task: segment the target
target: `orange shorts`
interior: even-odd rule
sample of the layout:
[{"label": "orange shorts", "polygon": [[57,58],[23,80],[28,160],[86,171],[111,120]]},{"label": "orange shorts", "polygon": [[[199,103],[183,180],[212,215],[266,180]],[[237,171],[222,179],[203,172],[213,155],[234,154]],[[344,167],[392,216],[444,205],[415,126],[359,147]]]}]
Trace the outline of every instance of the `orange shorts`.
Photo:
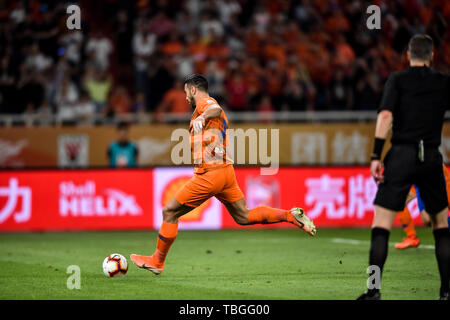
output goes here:
[{"label": "orange shorts", "polygon": [[239,187],[237,183],[233,166],[232,164],[221,168],[211,170],[200,174],[196,173],[175,195],[175,199],[181,204],[192,207],[198,207],[205,201],[214,196],[223,203],[232,203],[244,198],[244,195]]}]

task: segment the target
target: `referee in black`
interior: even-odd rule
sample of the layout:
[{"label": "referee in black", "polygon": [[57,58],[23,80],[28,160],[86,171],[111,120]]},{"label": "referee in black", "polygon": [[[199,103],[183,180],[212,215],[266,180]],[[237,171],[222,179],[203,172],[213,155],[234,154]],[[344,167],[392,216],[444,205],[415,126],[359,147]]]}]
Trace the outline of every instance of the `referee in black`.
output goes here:
[{"label": "referee in black", "polygon": [[[378,114],[375,132],[374,150],[371,159],[371,173],[378,185],[378,191],[374,202],[375,212],[372,227],[369,263],[373,270],[379,268],[379,280],[387,257],[389,234],[397,211],[403,210],[409,189],[413,185],[417,186],[423,199],[426,210],[430,216],[435,242],[435,251],[441,280],[440,299],[449,299],[450,247],[450,234],[448,226],[446,185],[442,167],[443,158],[438,149],[441,143],[441,136],[445,111],[450,107],[450,84],[449,77],[430,68],[430,64],[433,58],[433,40],[427,35],[414,35],[409,42],[407,54],[410,65],[408,69],[393,73],[387,80]],[[373,285],[357,299],[361,300],[380,300],[380,287]],[[392,147],[384,159],[384,173],[382,169],[381,156],[385,140],[392,127]]]}]

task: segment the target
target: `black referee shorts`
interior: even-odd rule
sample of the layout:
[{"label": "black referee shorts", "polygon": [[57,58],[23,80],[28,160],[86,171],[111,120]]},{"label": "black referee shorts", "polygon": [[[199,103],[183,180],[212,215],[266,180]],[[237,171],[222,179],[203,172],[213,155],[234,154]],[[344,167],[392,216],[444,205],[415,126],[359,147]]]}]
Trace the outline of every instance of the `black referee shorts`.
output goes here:
[{"label": "black referee shorts", "polygon": [[379,184],[378,190],[373,204],[395,211],[403,211],[408,193],[412,185],[417,186],[425,206],[425,210],[430,214],[437,214],[448,206],[445,177],[443,171],[442,165],[443,161],[442,156],[437,148],[425,148],[424,158],[424,162],[420,162],[418,158],[418,148],[414,145],[393,145],[387,154],[384,160],[384,182]]}]

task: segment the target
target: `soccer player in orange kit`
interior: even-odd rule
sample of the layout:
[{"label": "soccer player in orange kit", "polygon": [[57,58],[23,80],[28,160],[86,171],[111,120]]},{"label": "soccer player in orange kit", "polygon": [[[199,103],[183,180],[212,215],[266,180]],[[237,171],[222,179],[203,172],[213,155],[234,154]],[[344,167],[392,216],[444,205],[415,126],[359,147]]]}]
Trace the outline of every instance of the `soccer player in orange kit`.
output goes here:
[{"label": "soccer player in orange kit", "polygon": [[146,269],[157,275],[163,271],[165,258],[178,233],[178,218],[194,209],[210,198],[214,196],[222,202],[235,221],[240,225],[269,224],[281,222],[289,222],[302,229],[312,236],[316,235],[316,228],[312,220],[307,217],[302,208],[294,208],[287,210],[261,206],[251,209],[247,208],[244,196],[237,183],[232,160],[226,155],[226,148],[228,144],[228,121],[225,113],[216,100],[208,95],[208,82],[204,76],[197,74],[192,74],[185,79],[184,88],[187,100],[194,110],[190,123],[190,140],[194,163],[194,176],[178,191],[174,197],[163,209],[163,221],[160,229],[154,254],[150,256],[131,254],[130,258],[138,267]]},{"label": "soccer player in orange kit", "polygon": [[[410,190],[407,198],[405,207],[403,211],[398,212],[398,216],[401,223],[406,234],[406,238],[403,238],[402,242],[396,243],[395,248],[400,250],[417,247],[420,245],[420,241],[416,233],[412,219],[411,215],[407,206],[407,204],[415,198],[417,198],[418,205],[422,221],[426,227],[431,225],[430,220],[429,214],[425,210],[424,204],[422,198],[421,200],[420,191],[413,185]],[[449,203],[449,209],[450,207],[450,175],[444,163],[443,164],[443,170],[446,183],[447,196]],[[449,229],[450,227],[450,217],[448,217],[449,223]]]}]

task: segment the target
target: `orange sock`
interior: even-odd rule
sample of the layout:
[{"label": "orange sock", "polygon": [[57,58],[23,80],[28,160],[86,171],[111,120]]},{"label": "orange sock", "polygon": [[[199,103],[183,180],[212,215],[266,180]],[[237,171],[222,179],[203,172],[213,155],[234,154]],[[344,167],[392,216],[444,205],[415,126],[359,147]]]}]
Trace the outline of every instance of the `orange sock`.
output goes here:
[{"label": "orange sock", "polygon": [[250,224],[269,224],[281,222],[293,222],[294,220],[293,216],[290,214],[290,210],[286,210],[268,207],[269,206],[259,206],[255,208],[250,210],[249,211],[248,220]]},{"label": "orange sock", "polygon": [[163,222],[159,231],[155,253],[153,254],[154,260],[158,267],[163,266],[166,257],[169,250],[177,235],[178,229],[178,224],[174,224],[168,223],[163,221]]},{"label": "orange sock", "polygon": [[404,210],[398,213],[399,219],[399,220],[402,224],[407,237],[416,237],[416,234],[414,226],[412,220],[411,215],[407,206],[406,206]]}]

